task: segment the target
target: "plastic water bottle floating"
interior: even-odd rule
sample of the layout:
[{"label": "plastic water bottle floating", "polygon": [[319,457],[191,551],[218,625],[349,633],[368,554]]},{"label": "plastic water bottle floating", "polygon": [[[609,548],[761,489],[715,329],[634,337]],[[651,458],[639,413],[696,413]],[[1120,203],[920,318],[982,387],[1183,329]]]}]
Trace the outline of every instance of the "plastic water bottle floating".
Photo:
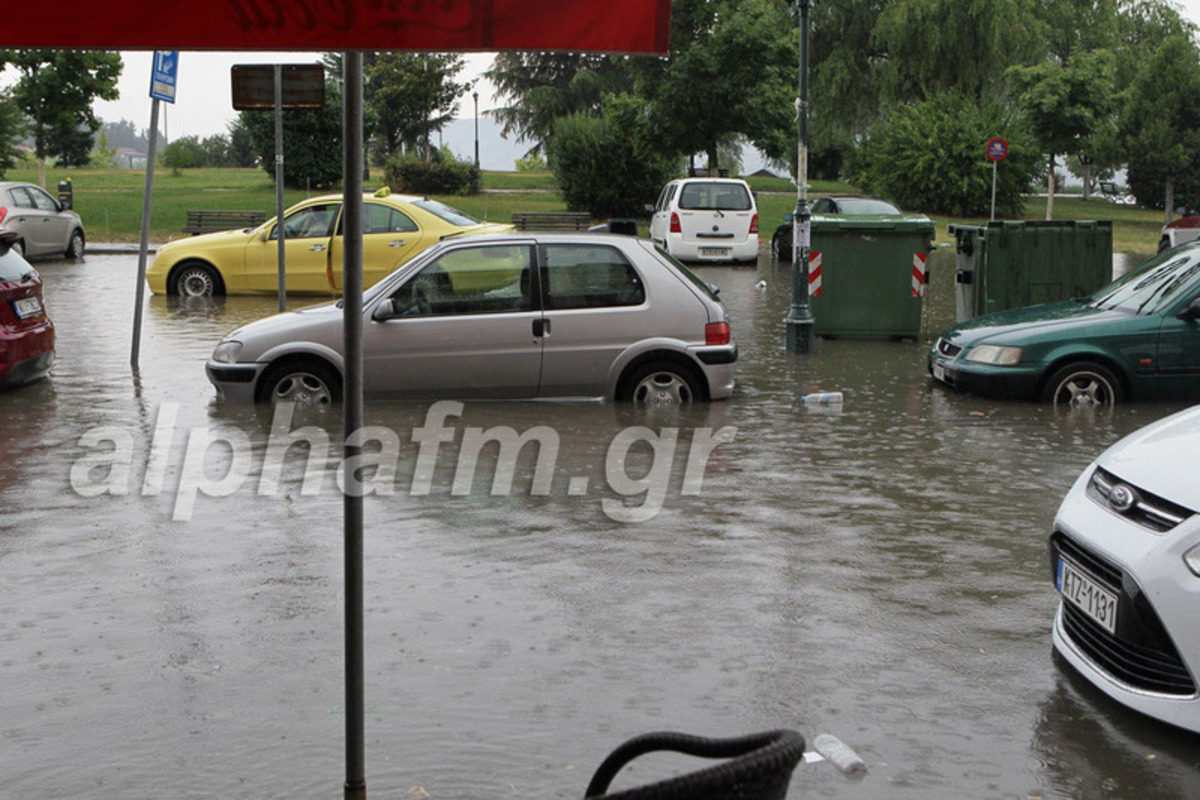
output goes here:
[{"label": "plastic water bottle floating", "polygon": [[800,398],[802,404],[815,405],[820,405],[841,404],[843,401],[843,392],[818,392],[805,395]]}]

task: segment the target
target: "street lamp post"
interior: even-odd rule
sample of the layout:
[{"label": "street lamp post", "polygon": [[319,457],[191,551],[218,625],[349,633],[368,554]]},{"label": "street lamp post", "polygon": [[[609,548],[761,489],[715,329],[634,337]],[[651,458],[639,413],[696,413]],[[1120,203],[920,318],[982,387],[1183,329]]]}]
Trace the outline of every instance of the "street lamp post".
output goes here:
[{"label": "street lamp post", "polygon": [[809,11],[814,0],[797,0],[800,13],[799,38],[798,154],[797,165],[797,203],[793,218],[793,302],[785,320],[787,352],[792,353],[808,353],[812,350],[814,320],[809,303],[809,259],[811,240],[811,212],[808,204],[807,155],[808,54],[809,46]]},{"label": "street lamp post", "polygon": [[474,161],[477,171],[480,167],[480,162],[479,149],[478,100],[479,96],[476,90],[472,95],[474,103]]}]

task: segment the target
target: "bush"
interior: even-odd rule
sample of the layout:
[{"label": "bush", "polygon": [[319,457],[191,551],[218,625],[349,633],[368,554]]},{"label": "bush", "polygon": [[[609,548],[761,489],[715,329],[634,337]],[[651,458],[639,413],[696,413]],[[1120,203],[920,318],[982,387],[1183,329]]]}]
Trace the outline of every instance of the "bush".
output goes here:
[{"label": "bush", "polygon": [[434,160],[424,160],[413,155],[401,154],[393,156],[385,165],[385,181],[393,190],[412,194],[431,195],[471,195],[481,193],[481,173],[471,162],[456,159],[449,151],[443,150]]},{"label": "bush", "polygon": [[1021,215],[1024,206],[1023,197],[1045,159],[1022,123],[998,106],[983,108],[959,93],[942,93],[922,102],[897,108],[887,120],[872,131],[853,156],[850,166],[851,181],[868,191],[892,199],[902,207],[962,216],[987,216],[990,210],[993,167],[985,155],[986,142],[997,136],[1009,142],[1009,156],[998,165],[996,201],[997,214]]},{"label": "bush", "polygon": [[662,152],[661,138],[654,135],[644,114],[644,102],[627,95],[606,97],[602,117],[577,114],[560,118],[555,124],[548,146],[548,155],[554,170],[555,180],[570,210],[589,211],[594,218],[629,217],[645,217],[644,205],[654,202],[663,185],[680,172],[681,159],[678,154]]},{"label": "bush", "polygon": [[545,172],[548,168],[547,162],[538,153],[531,153],[523,157],[515,160],[515,165],[516,171],[521,173],[530,172]]}]

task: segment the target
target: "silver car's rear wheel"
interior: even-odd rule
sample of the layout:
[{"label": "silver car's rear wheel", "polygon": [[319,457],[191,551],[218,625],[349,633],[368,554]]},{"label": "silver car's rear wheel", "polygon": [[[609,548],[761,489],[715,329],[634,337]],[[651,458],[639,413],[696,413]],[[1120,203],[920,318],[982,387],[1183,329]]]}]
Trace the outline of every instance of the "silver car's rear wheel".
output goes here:
[{"label": "silver car's rear wheel", "polygon": [[287,402],[302,406],[325,406],[338,402],[341,395],[341,383],[339,377],[332,369],[316,361],[286,363],[270,368],[263,377],[260,385],[259,400],[273,404]]},{"label": "silver car's rear wheel", "polygon": [[647,409],[689,406],[693,403],[704,398],[697,380],[686,367],[667,361],[649,363],[638,368],[626,378],[619,399],[631,402],[637,407]]}]

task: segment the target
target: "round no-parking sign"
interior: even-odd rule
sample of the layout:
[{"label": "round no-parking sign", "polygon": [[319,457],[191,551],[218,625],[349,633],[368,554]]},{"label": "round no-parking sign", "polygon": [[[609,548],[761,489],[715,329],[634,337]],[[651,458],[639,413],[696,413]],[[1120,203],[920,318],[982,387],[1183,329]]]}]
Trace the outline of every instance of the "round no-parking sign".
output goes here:
[{"label": "round no-parking sign", "polygon": [[997,137],[989,140],[986,146],[986,152],[988,159],[994,162],[998,162],[1004,160],[1007,156],[1009,151],[1008,144],[1004,138]]}]

